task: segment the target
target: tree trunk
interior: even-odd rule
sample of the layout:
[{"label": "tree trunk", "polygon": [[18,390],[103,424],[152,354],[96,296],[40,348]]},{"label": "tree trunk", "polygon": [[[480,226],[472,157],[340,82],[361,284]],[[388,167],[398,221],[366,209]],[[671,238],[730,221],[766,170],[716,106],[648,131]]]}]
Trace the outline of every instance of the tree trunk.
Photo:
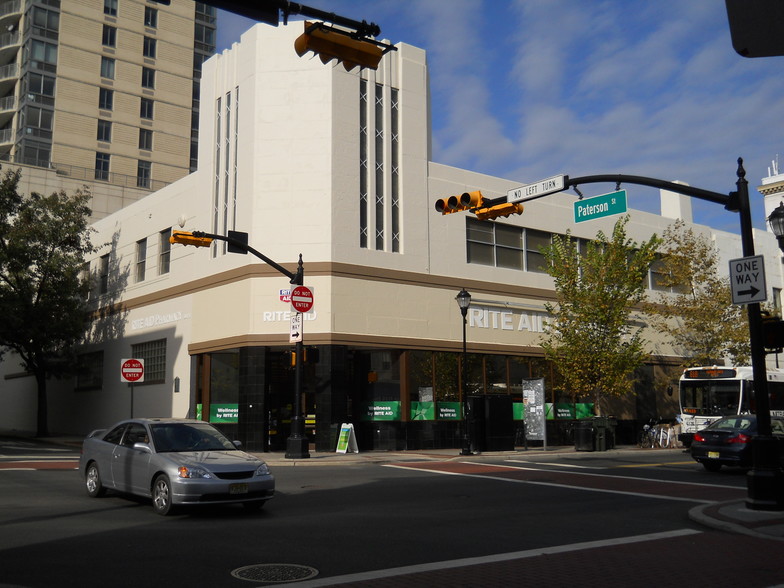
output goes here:
[{"label": "tree trunk", "polygon": [[46,437],[49,435],[48,424],[48,414],[46,380],[46,376],[45,372],[36,371],[35,375],[37,386],[37,437]]}]

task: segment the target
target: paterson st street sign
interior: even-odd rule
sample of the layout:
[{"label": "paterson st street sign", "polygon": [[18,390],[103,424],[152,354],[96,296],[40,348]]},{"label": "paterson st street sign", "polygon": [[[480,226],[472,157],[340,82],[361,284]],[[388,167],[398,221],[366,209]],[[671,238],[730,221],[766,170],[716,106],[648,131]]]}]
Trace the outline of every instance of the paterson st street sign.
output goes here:
[{"label": "paterson st street sign", "polygon": [[618,191],[574,202],[574,222],[577,223],[613,215],[622,214],[627,211],[627,195],[626,190]]}]

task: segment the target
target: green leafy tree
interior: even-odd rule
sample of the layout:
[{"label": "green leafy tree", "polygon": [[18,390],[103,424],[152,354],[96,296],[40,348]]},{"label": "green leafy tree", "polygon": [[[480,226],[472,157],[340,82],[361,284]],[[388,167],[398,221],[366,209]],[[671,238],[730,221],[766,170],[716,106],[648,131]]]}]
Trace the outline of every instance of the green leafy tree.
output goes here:
[{"label": "green leafy tree", "polygon": [[18,355],[24,369],[34,375],[37,386],[37,436],[48,436],[46,387],[48,378],[64,376],[74,369],[73,347],[85,334],[89,321],[86,297],[88,284],[80,278],[85,255],[95,250],[90,242],[89,219],[91,212],[87,205],[90,195],[81,191],[70,197],[61,191],[45,197],[35,192],[26,198],[18,193],[20,171],[6,171],[0,178],[0,353],[10,350]]},{"label": "green leafy tree", "polygon": [[650,313],[652,326],[671,338],[673,342],[684,350],[685,359],[683,367],[721,363],[728,357],[733,364],[746,364],[750,359],[748,324],[742,308],[732,304],[729,279],[720,277],[718,271],[718,251],[705,235],[697,234],[682,221],[678,220],[667,228],[663,235],[663,245],[656,266],[657,285],[667,292],[661,292],[654,303],[646,306],[646,311]]},{"label": "green leafy tree", "polygon": [[602,401],[609,396],[619,396],[633,392],[634,373],[647,356],[641,334],[643,328],[632,323],[630,315],[634,307],[644,300],[648,272],[660,242],[656,234],[640,246],[627,237],[626,226],[629,220],[627,216],[616,221],[611,238],[599,231],[595,241],[586,242],[582,252],[577,241],[567,232],[566,236],[555,235],[550,245],[541,249],[548,263],[546,268],[554,279],[557,302],[544,304],[552,317],[546,325],[542,343],[545,354],[556,366],[563,380],[563,386],[574,402],[579,397],[592,397],[597,414],[602,414]]}]

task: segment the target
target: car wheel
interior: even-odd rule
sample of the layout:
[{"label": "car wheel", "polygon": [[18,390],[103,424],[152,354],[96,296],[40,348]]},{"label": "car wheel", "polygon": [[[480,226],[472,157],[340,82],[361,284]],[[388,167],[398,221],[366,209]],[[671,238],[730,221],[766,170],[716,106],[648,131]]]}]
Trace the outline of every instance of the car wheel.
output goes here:
[{"label": "car wheel", "polygon": [[106,489],[103,485],[100,477],[100,473],[96,463],[93,462],[88,465],[85,475],[85,482],[87,493],[90,497],[100,497],[105,495]]},{"label": "car wheel", "polygon": [[705,469],[706,470],[710,472],[717,472],[721,469],[721,464],[716,462],[709,461],[705,461],[701,463]]},{"label": "car wheel", "polygon": [[251,502],[246,502],[242,503],[244,509],[248,512],[254,512],[258,511],[262,509],[266,503],[266,501],[255,501]]},{"label": "car wheel", "polygon": [[168,476],[162,474],[155,478],[152,491],[152,499],[153,507],[156,513],[164,516],[172,513],[173,508],[172,501],[172,495],[170,482]]}]

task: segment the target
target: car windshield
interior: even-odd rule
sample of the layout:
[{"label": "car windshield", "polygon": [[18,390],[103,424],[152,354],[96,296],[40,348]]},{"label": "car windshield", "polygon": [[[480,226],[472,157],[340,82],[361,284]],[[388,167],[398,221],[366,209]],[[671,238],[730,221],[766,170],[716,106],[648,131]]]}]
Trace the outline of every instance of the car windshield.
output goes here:
[{"label": "car windshield", "polygon": [[157,452],[215,451],[237,450],[236,446],[217,429],[206,423],[163,423],[151,425],[151,430],[154,444]]}]

